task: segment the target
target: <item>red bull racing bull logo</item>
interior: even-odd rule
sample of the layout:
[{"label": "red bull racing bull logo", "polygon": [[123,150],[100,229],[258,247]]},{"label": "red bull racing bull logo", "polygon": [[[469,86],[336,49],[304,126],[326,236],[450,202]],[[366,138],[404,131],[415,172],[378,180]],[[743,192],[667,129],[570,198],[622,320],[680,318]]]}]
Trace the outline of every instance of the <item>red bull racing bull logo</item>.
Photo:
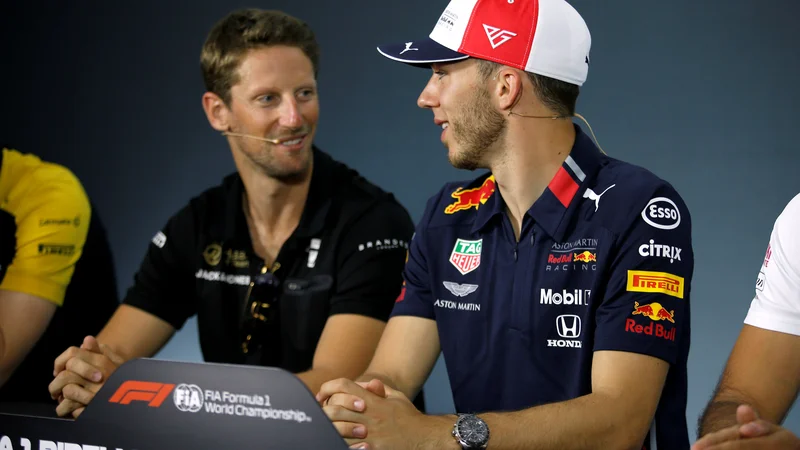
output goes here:
[{"label": "red bull racing bull logo", "polygon": [[674,323],[674,310],[668,311],[662,307],[661,303],[653,303],[640,306],[638,302],[635,302],[634,310],[632,315],[643,315],[655,321],[665,320]]},{"label": "red bull racing bull logo", "polygon": [[642,271],[628,270],[627,291],[632,292],[637,292],[660,293],[683,299],[684,297],[684,278],[672,274],[661,272]]},{"label": "red bull racing bull logo", "polygon": [[661,321],[668,321],[674,324],[674,310],[667,311],[660,303],[652,303],[643,305],[635,301],[633,315],[641,315],[649,318],[652,322],[645,326],[636,323],[634,319],[630,318],[626,319],[625,331],[659,337],[672,341],[675,341],[676,327],[667,328],[659,323],[654,323]]},{"label": "red bull racing bull logo", "polygon": [[595,262],[597,261],[596,254],[589,251],[585,251],[583,252],[574,254],[574,261],[577,262],[585,262],[583,263]]},{"label": "red bull racing bull logo", "polygon": [[466,210],[474,207],[477,210],[480,205],[485,204],[494,192],[496,187],[494,176],[492,175],[486,179],[479,188],[465,189],[459,188],[454,192],[450,196],[457,200],[446,207],[444,212],[447,214],[452,214],[459,211]]}]

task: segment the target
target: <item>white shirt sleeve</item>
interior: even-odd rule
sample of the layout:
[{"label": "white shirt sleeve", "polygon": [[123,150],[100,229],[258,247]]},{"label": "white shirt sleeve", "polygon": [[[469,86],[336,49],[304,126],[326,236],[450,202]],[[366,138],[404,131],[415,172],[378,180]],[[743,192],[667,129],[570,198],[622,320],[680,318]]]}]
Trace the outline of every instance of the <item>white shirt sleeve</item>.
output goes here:
[{"label": "white shirt sleeve", "polygon": [[800,336],[800,263],[798,259],[800,252],[800,194],[797,194],[788,204],[776,220],[773,228],[765,257],[757,280],[755,294],[744,323],[756,327]]}]

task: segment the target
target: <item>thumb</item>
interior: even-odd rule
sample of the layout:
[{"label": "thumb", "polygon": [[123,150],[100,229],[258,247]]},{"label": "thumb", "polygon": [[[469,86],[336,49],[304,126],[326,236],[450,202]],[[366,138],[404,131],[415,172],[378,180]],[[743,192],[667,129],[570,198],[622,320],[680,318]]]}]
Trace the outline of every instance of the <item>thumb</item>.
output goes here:
[{"label": "thumb", "polygon": [[383,382],[377,379],[373,379],[367,384],[366,389],[371,392],[378,396],[386,398],[386,387]]},{"label": "thumb", "polygon": [[103,344],[99,344],[100,352],[111,360],[111,362],[118,366],[122,365],[125,361],[125,359],[115,352],[107,345]]},{"label": "thumb", "polygon": [[736,413],[737,421],[739,425],[744,425],[748,423],[753,422],[759,419],[757,412],[749,405],[743,405],[738,406]]},{"label": "thumb", "polygon": [[739,427],[739,433],[744,438],[750,438],[766,436],[772,434],[778,430],[778,426],[764,420],[758,420],[744,424]]},{"label": "thumb", "polygon": [[95,337],[91,336],[86,336],[83,341],[82,345],[79,347],[82,349],[97,353],[101,353],[100,347]]},{"label": "thumb", "polygon": [[388,386],[385,386],[386,397],[389,398],[407,398],[403,392],[392,388]]},{"label": "thumb", "polygon": [[370,392],[380,397],[385,398],[386,396],[386,387],[383,382],[377,379],[373,379],[366,383],[364,382],[357,382],[358,385]]}]

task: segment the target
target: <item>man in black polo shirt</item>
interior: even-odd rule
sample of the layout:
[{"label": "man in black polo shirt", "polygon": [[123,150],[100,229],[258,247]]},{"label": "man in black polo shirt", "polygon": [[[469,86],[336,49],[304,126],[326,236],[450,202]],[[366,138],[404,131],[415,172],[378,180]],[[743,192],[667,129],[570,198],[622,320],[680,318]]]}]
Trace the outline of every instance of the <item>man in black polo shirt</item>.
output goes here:
[{"label": "man in black polo shirt", "polygon": [[219,185],[194,198],[154,236],[147,254],[122,305],[96,339],[87,336],[81,348],[70,347],[55,362],[55,379],[50,385],[51,396],[61,399],[58,414],[78,416],[111,373],[126,359],[153,356],[191,316],[197,314],[201,348],[207,362],[277,366],[293,372],[315,393],[326,379],[360,374],[369,362],[400,289],[407,246],[414,229],[407,211],[390,195],[312,145],[319,112],[316,81],[318,50],[312,30],[300,20],[276,11],[237,10],[213,27],[200,55],[206,89],[202,104],[212,127],[226,135],[238,170]]}]

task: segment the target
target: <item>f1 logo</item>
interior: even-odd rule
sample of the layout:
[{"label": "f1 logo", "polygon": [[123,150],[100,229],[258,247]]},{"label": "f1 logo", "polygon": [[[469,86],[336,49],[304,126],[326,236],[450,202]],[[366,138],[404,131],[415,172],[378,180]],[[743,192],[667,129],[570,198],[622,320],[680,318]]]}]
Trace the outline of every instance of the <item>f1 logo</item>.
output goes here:
[{"label": "f1 logo", "polygon": [[581,321],[579,316],[575,315],[561,315],[556,318],[557,332],[562,338],[575,339],[579,337],[581,333]]},{"label": "f1 logo", "polygon": [[110,403],[117,403],[125,405],[129,404],[134,401],[141,401],[148,402],[148,407],[159,407],[174,388],[175,384],[166,384],[153,382],[133,381],[125,381],[112,396],[109,400]]}]

